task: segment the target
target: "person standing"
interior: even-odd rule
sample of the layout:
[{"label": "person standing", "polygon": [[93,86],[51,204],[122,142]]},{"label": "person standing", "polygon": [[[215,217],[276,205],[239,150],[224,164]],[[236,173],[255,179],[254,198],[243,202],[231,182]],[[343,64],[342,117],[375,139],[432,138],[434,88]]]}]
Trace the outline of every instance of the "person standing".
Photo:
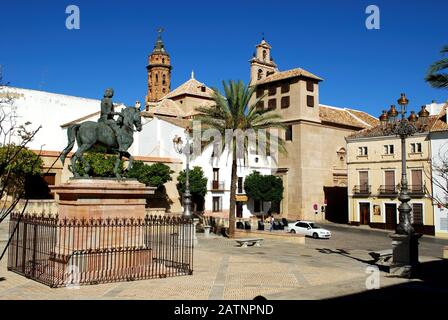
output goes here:
[{"label": "person standing", "polygon": [[274,225],[274,218],[271,214],[270,219],[270,227],[269,231],[272,232]]}]

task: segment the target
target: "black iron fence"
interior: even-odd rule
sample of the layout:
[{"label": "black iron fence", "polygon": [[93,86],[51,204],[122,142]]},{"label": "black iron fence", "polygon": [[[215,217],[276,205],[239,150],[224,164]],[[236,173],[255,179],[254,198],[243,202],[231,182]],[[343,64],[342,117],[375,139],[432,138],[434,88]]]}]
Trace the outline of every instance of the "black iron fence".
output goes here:
[{"label": "black iron fence", "polygon": [[193,224],[191,220],[179,217],[147,216],[141,219],[125,218],[103,219],[60,219],[50,216],[22,215],[17,213],[10,216],[10,235],[12,234],[8,255],[8,270],[15,272],[52,287],[56,287],[158,278],[193,274]]}]

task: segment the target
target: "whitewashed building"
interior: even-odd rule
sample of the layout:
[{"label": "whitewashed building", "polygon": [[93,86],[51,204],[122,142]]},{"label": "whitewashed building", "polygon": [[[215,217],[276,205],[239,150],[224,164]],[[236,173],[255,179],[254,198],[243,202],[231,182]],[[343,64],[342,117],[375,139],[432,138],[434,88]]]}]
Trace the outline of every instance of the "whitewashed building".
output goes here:
[{"label": "whitewashed building", "polygon": [[[448,208],[446,207],[448,203],[448,177],[437,168],[444,166],[446,167],[448,160],[448,131],[442,127],[433,127],[429,135],[431,148],[432,170],[431,169],[432,179],[433,202],[434,218],[435,234],[437,237],[448,238]],[[437,104],[433,103],[432,105],[434,109],[433,113],[440,112],[440,119],[446,123],[447,121],[446,109],[448,105],[446,104]]]}]

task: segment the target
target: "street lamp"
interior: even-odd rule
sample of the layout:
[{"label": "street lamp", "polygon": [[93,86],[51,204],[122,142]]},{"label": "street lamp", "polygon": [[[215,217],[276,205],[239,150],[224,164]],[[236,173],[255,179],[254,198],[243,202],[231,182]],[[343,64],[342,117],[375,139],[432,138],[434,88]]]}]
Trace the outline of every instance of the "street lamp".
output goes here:
[{"label": "street lamp", "polygon": [[[424,118],[427,118],[428,114],[426,110],[419,112],[420,120],[413,111],[407,120],[405,116],[407,107],[409,101],[403,92],[397,102],[400,106],[400,111],[395,110],[397,109],[393,105],[387,113],[385,110],[379,118],[381,122],[381,127],[385,135],[392,135],[399,136],[401,141],[401,161],[402,171],[400,192],[398,198],[401,203],[398,208],[399,214],[399,223],[394,234],[391,234],[393,250],[393,260],[390,269],[390,275],[409,278],[418,264],[418,240],[422,234],[417,234],[412,226],[411,217],[412,208],[408,203],[411,199],[408,193],[408,183],[406,171],[406,138],[414,134],[425,126],[416,127],[417,121],[424,122]],[[401,119],[396,118],[401,113]]]},{"label": "street lamp", "polygon": [[190,138],[191,129],[187,126],[185,130],[186,136],[186,143],[184,144],[181,137],[176,135],[173,140],[173,144],[176,151],[180,154],[184,153],[186,158],[186,174],[185,191],[183,195],[183,217],[190,219],[192,217],[191,208],[191,197],[189,179],[189,166],[191,149]]}]

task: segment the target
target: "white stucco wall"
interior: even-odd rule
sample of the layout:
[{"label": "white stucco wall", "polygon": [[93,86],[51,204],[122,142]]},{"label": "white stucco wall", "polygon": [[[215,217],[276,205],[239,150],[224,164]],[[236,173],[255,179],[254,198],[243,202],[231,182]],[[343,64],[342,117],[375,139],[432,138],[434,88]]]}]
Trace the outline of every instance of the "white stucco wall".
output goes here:
[{"label": "white stucco wall", "polygon": [[[436,166],[441,163],[443,158],[448,159],[448,132],[436,132],[431,134],[431,157],[434,165]],[[448,209],[442,206],[439,206],[435,201],[434,208],[434,216],[435,230],[436,236],[444,237],[448,238]],[[432,170],[433,178],[433,197],[441,200],[448,204],[448,196],[443,189],[439,187],[437,183],[434,182],[438,181],[442,186],[448,182],[444,179],[436,172],[438,171]]]},{"label": "white stucco wall", "polygon": [[67,143],[67,139],[65,130],[61,128],[61,125],[93,113],[100,110],[100,100],[83,98],[52,93],[34,90],[10,87],[0,87],[0,95],[9,94],[14,97],[13,107],[17,110],[17,117],[16,121],[18,125],[26,123],[27,121],[31,122],[30,128],[42,127],[28,146],[31,149],[39,150],[42,146],[42,150],[51,151],[60,151],[64,149]]},{"label": "white stucco wall", "polygon": [[[213,146],[211,145],[204,150],[200,156],[192,159],[190,163],[190,168],[197,166],[201,167],[204,172],[204,176],[208,179],[208,192],[205,197],[205,211],[212,211],[213,206],[212,202],[214,196],[221,197],[222,211],[229,210],[230,196],[231,160],[226,151],[218,158],[212,159]],[[155,156],[179,158],[182,160],[184,170],[186,165],[184,156],[179,155],[174,149],[172,140],[176,135],[181,136],[184,142],[185,138],[184,128],[175,125],[156,117],[153,119],[146,118],[143,122],[143,128],[138,138],[138,142],[133,146],[139,150],[135,154],[146,156]],[[240,162],[238,164],[238,176],[244,178],[256,169],[262,174],[271,174],[270,160],[262,157],[258,157],[258,162],[255,162],[256,154],[250,154],[247,166]],[[213,168],[219,168],[219,180],[224,182],[224,189],[219,191],[211,190],[211,185],[213,178]],[[247,218],[251,216],[253,211],[253,201],[249,200],[243,207],[243,218]],[[268,212],[270,205],[268,202],[263,205],[264,212]]]}]

